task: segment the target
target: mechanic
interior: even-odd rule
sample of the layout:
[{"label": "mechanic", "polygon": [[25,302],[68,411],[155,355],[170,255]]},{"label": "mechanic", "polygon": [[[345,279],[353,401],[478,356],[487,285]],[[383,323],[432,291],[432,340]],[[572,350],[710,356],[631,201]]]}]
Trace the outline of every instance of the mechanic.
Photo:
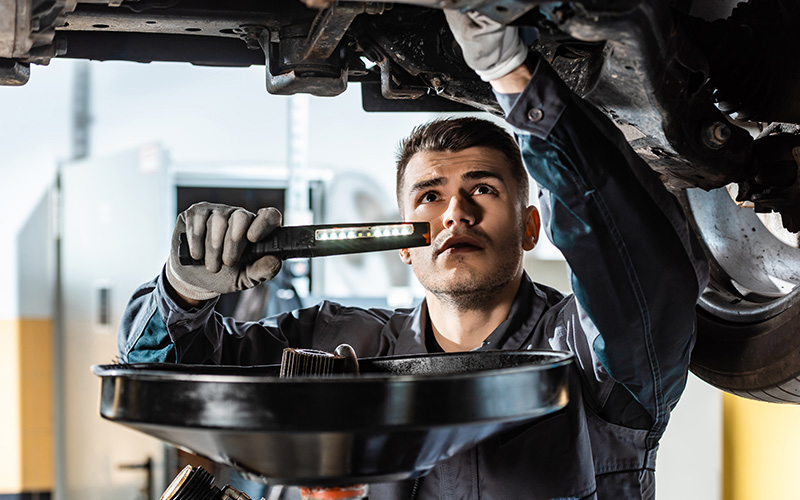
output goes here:
[{"label": "mechanic", "polygon": [[[494,124],[473,118],[437,121],[419,127],[402,143],[397,172],[398,205],[404,220],[431,222],[432,246],[400,250],[401,259],[411,266],[425,289],[425,299],[416,309],[394,311],[346,307],[330,302],[255,322],[240,323],[212,311],[217,295],[253,287],[275,275],[281,262],[270,256],[244,267],[237,263],[246,242],[260,240],[281,223],[276,209],[261,209],[257,215],[230,206],[197,204],[178,217],[170,257],[161,276],[137,289],[124,315],[118,339],[122,362],[175,362],[249,365],[279,363],[283,347],[291,346],[333,351],[339,343],[350,343],[361,357],[445,351],[501,349],[567,349],[577,356],[566,409],[490,439],[441,463],[421,480],[371,485],[370,499],[613,499],[654,498],[655,453],[671,412],[685,385],[695,326],[694,306],[708,278],[704,256],[678,204],[610,121],[571,92],[538,54],[528,52],[516,32],[474,13],[447,12],[448,20],[469,65],[493,87],[511,125],[515,128],[521,153],[510,136]],[[571,268],[574,294],[566,297],[553,289],[532,282],[522,268],[523,252],[535,247],[540,214],[528,205],[526,168],[540,186],[540,204],[548,237],[561,249]],[[186,230],[192,255],[207,265],[182,267],[177,260],[177,234]]]}]

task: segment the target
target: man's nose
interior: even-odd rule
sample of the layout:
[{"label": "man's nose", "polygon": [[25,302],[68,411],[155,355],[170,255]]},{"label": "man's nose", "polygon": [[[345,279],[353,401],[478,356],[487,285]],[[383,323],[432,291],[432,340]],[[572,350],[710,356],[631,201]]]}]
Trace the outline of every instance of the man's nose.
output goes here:
[{"label": "man's nose", "polygon": [[466,196],[460,194],[451,197],[446,210],[443,215],[443,224],[446,229],[458,224],[464,224],[470,226],[474,225],[477,221],[477,212],[475,204]]}]

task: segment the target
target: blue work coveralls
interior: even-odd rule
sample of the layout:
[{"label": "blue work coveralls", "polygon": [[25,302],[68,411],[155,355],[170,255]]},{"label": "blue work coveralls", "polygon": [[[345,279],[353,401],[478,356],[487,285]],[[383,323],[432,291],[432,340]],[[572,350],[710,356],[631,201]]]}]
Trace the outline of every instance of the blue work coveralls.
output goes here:
[{"label": "blue work coveralls", "polygon": [[[571,268],[574,294],[567,296],[524,277],[508,316],[478,349],[551,349],[572,351],[576,358],[569,405],[565,409],[492,438],[439,464],[422,481],[372,485],[370,500],[410,499],[424,500],[653,499],[656,451],[670,414],[684,389],[695,331],[695,304],[707,281],[707,265],[699,245],[677,201],[666,190],[658,177],[628,146],[623,136],[609,120],[570,91],[545,61],[533,59],[533,79],[521,95],[498,96],[517,135],[526,168],[539,185],[541,207],[547,236],[561,249]],[[413,310],[360,309],[329,302],[254,322],[241,323],[213,312],[214,300],[197,309],[184,310],[166,295],[163,275],[137,289],[129,304],[118,333],[119,354],[122,362],[167,362],[246,365],[279,363],[283,347],[291,346],[333,351],[339,343],[350,343],[360,357],[426,353],[425,334],[429,320],[425,301]]]}]

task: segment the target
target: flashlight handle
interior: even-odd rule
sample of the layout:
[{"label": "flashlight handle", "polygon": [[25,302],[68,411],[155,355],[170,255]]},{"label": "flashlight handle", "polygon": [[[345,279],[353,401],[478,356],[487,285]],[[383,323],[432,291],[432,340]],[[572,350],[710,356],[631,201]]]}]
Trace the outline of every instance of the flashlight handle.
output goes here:
[{"label": "flashlight handle", "polygon": [[[406,235],[333,240],[321,241],[316,239],[316,231],[345,227],[364,226],[387,226],[391,223],[383,223],[294,226],[278,227],[264,239],[256,243],[248,243],[240,260],[241,263],[248,264],[268,255],[272,255],[284,260],[294,258],[306,258],[408,248],[429,245],[430,241],[429,223],[395,223],[399,224],[412,224],[414,229],[412,234]],[[193,259],[190,254],[187,235],[182,232],[179,236],[179,260],[182,265],[204,265],[204,261]]]}]

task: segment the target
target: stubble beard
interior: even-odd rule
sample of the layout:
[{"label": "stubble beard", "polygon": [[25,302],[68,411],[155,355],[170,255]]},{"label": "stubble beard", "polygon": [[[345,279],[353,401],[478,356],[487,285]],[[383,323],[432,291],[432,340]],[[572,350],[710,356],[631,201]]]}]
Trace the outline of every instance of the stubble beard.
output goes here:
[{"label": "stubble beard", "polygon": [[[517,278],[522,261],[523,253],[521,246],[522,241],[508,241],[498,247],[504,249],[498,256],[499,264],[495,267],[479,272],[472,269],[457,269],[455,278],[438,278],[433,272],[419,273],[418,278],[423,287],[438,298],[445,305],[459,311],[481,310],[493,305],[502,290]],[[432,256],[432,267],[435,267],[436,256]],[[456,256],[456,259],[466,259],[466,257]]]}]

